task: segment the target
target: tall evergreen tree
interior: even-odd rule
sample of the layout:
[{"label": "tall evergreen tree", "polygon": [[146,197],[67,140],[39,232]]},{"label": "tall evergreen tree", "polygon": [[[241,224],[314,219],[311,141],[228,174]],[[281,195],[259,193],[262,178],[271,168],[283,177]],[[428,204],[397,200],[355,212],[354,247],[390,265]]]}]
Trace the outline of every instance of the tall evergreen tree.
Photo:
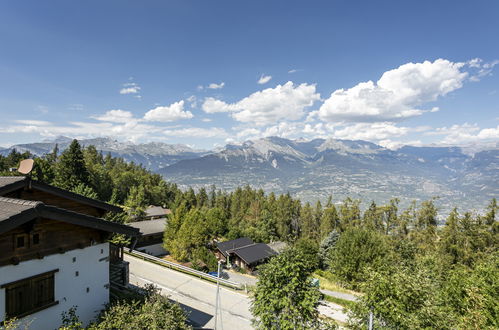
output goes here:
[{"label": "tall evergreen tree", "polygon": [[70,190],[81,184],[89,185],[89,174],[85,164],[83,153],[79,143],[75,138],[68,148],[61,155],[57,163],[54,184],[62,188]]}]

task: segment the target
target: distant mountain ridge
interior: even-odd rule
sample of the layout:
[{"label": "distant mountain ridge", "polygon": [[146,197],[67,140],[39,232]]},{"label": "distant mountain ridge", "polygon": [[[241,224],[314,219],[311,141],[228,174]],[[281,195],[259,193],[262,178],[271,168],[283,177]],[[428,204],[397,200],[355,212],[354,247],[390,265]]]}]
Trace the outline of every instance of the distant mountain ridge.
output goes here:
[{"label": "distant mountain ridge", "polygon": [[[330,194],[337,201],[349,196],[367,202],[373,200],[382,204],[395,197],[401,198],[401,207],[405,207],[411,200],[425,200],[435,196],[440,196],[438,204],[444,213],[448,213],[452,207],[456,206],[463,210],[483,208],[491,198],[499,197],[499,145],[458,147],[427,147],[405,146],[397,150],[391,150],[370,142],[359,140],[316,139],[310,140],[292,140],[276,137],[268,137],[260,139],[246,141],[240,144],[227,144],[224,149],[213,151],[195,150],[185,145],[154,142],[142,144],[117,141],[110,138],[85,139],[80,141],[83,146],[93,145],[99,150],[143,165],[147,168],[161,174],[169,181],[175,182],[182,187],[192,186],[196,188],[214,185],[219,188],[229,190],[248,184],[269,192],[284,193],[289,192],[304,201],[326,200]],[[29,151],[38,156],[51,152],[57,142],[62,151],[68,146],[72,139],[60,136],[57,140],[38,143],[16,145],[0,151],[3,155],[15,148],[19,151]]]},{"label": "distant mountain ridge", "polygon": [[[206,154],[207,152],[203,150],[196,150],[186,145],[180,144],[170,144],[158,142],[153,142],[140,144],[136,144],[129,142],[121,142],[108,137],[103,138],[85,139],[78,140],[82,146],[94,145],[96,149],[105,153],[111,153],[112,156],[124,158],[127,161],[142,164],[147,168],[153,171],[157,171],[161,168],[185,159],[195,158]],[[65,150],[69,145],[73,139],[68,137],[60,136],[53,140],[36,143],[14,145],[9,148],[0,151],[0,154],[6,155],[13,149],[22,152],[28,151],[37,156],[41,156],[51,152],[57,144],[60,151]]]},{"label": "distant mountain ridge", "polygon": [[227,145],[223,150],[193,159],[183,160],[159,170],[167,179],[182,185],[198,187],[214,184],[218,187],[230,190],[242,185],[247,184],[278,193],[289,192],[305,201],[325,200],[330,194],[337,200],[348,197],[359,198],[366,203],[372,200],[381,203],[395,197],[401,198],[404,207],[412,200],[425,200],[437,195],[443,212],[449,212],[451,207],[458,206],[461,210],[478,209],[483,208],[490,199],[499,196],[499,149],[495,148],[466,154],[460,147],[418,147],[406,146],[396,150],[387,149],[370,142],[358,140],[315,139],[310,141],[296,141],[274,137],[262,139],[247,141],[239,145]]}]

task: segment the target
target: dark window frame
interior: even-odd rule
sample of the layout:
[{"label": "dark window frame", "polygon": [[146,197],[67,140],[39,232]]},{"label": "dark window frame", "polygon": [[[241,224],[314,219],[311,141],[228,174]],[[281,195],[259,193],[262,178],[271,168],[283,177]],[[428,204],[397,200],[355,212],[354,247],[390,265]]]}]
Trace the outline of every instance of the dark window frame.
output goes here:
[{"label": "dark window frame", "polygon": [[[26,234],[17,234],[15,235],[14,236],[14,249],[17,250],[21,250],[26,249],[29,247],[30,235]],[[23,246],[19,247],[18,244],[18,240],[19,238],[23,238]]]},{"label": "dark window frame", "polygon": [[[30,247],[40,246],[39,245],[41,244],[42,236],[41,232],[36,231],[30,234]],[[35,237],[36,237],[38,241],[35,244]]]},{"label": "dark window frame", "polygon": [[58,304],[59,302],[55,300],[55,273],[59,271],[59,268],[51,271],[36,275],[12,282],[1,285],[0,289],[5,289],[5,309],[6,319],[15,317],[17,318],[21,318]]}]

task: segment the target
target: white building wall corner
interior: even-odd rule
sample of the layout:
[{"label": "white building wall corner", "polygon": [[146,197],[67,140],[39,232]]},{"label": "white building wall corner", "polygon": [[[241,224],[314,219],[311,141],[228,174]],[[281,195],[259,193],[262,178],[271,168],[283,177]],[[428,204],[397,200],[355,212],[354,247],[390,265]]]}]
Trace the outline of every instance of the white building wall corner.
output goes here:
[{"label": "white building wall corner", "polygon": [[[59,302],[58,304],[33,314],[27,316],[19,320],[22,324],[30,324],[30,329],[51,330],[58,328],[61,324],[61,314],[72,307],[77,305],[77,314],[85,325],[94,320],[109,301],[109,243],[103,243],[82,249],[78,249],[59,254],[50,255],[42,259],[29,260],[16,265],[9,265],[0,267],[0,285],[57,269],[54,280],[55,288],[55,300]],[[5,289],[0,289],[0,322],[5,321]]]}]

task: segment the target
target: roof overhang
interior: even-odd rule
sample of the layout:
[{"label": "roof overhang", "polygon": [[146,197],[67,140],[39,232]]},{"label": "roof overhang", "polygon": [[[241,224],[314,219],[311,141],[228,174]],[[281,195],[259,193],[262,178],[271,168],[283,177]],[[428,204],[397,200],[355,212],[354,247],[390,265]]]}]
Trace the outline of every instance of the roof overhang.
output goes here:
[{"label": "roof overhang", "polygon": [[38,190],[44,192],[60,197],[91,206],[104,211],[119,213],[124,210],[120,207],[113,205],[78,194],[57,187],[24,177],[24,179],[19,180],[7,185],[0,187],[0,196],[10,193],[23,188],[32,189]]},{"label": "roof overhang", "polygon": [[22,225],[36,218],[44,218],[51,219],[76,225],[91,228],[108,232],[122,234],[133,237],[141,235],[138,229],[125,225],[108,221],[95,217],[74,212],[40,203],[40,204],[32,208],[19,213],[7,219],[0,222],[0,234],[6,232]]}]

